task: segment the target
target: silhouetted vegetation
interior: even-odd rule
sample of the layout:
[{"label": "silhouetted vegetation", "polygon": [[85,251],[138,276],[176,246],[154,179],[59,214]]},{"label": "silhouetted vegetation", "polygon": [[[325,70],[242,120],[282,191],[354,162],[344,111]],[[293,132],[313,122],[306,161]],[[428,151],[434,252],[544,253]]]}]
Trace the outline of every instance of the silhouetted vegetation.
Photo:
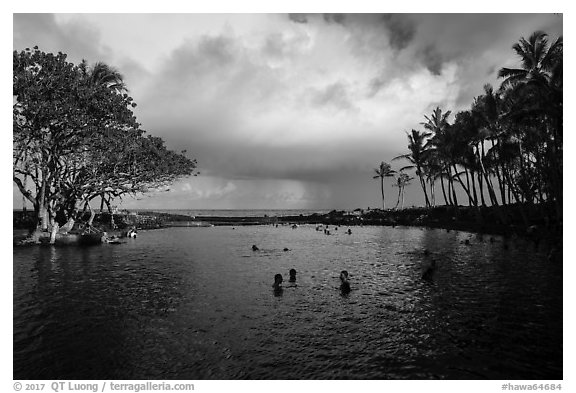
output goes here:
[{"label": "silhouetted vegetation", "polygon": [[13,181],[26,199],[32,203],[37,230],[43,230],[66,223],[71,228],[84,209],[91,210],[90,202],[97,198],[111,210],[111,200],[164,187],[180,177],[193,174],[197,163],[183,156],[185,152],[177,153],[166,148],[162,139],[148,135],[140,126],[132,110],[136,105],[128,94],[121,75],[103,62],[90,67],[83,61],[78,65],[68,62],[65,54],[45,53],[36,48],[13,53]]},{"label": "silhouetted vegetation", "polygon": [[[436,108],[423,124],[425,131],[413,130],[408,134],[408,153],[398,156],[393,160],[404,159],[410,163],[400,170],[414,169],[422,188],[426,206],[431,207],[437,204],[435,196],[436,184],[439,179],[445,206],[460,206],[463,201],[458,201],[456,188],[463,190],[469,207],[516,205],[525,222],[537,211],[549,222],[558,222],[562,219],[563,93],[562,71],[563,67],[563,41],[561,36],[551,44],[544,32],[536,31],[527,40],[523,38],[512,47],[521,60],[521,68],[502,68],[497,75],[503,80],[497,91],[491,85],[485,85],[484,93],[475,98],[469,110],[456,113],[452,124],[447,120],[452,112]],[[499,222],[507,223],[507,209],[497,209]],[[539,208],[543,203],[555,209]]]}]

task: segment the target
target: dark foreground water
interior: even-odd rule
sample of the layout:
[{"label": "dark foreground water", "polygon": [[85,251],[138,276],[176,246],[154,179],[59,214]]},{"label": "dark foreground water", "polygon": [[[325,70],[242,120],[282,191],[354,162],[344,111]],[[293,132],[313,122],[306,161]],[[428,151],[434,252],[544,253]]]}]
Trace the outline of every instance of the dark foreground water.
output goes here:
[{"label": "dark foreground water", "polygon": [[[344,227],[328,236],[309,225],[297,228],[261,226],[257,227],[171,228],[139,233],[139,237],[120,245],[102,245],[89,248],[21,247],[14,249],[14,379],[275,379],[350,378],[373,379],[407,378],[492,379],[562,379],[562,266],[548,262],[544,253],[521,241],[495,241],[462,232],[413,228],[354,227],[352,235],[344,235]],[[339,291],[339,271],[349,270],[353,290],[346,296]],[[422,269],[433,258],[439,263],[430,283],[421,279]],[[275,295],[271,287],[275,273],[284,274],[284,292]],[[288,269],[298,270],[297,287],[288,283]],[[251,245],[257,244],[261,250],[253,253]]]}]

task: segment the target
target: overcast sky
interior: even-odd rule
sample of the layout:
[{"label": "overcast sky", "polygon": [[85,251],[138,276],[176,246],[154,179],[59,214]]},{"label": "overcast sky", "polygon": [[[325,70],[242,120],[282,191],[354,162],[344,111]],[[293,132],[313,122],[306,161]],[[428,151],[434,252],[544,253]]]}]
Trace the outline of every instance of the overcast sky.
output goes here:
[{"label": "overcast sky", "polygon": [[[500,67],[519,65],[511,46],[522,36],[527,37],[535,30],[545,31],[554,39],[563,33],[562,15],[436,14],[348,14],[15,14],[13,21],[13,49],[18,50],[38,45],[42,51],[67,53],[73,63],[103,61],[117,68],[124,76],[131,95],[139,105],[134,112],[145,131],[163,138],[171,149],[183,150],[198,160],[200,176],[176,182],[169,191],[122,202],[122,208],[278,208],[345,209],[382,206],[378,181],[372,179],[374,167],[406,152],[406,132],[416,128],[436,106],[455,112],[468,108],[487,82],[498,87],[497,72]],[[407,205],[423,205],[422,193],[416,181],[407,190]],[[395,205],[397,192],[389,178],[385,186],[388,204]],[[14,208],[21,208],[21,196],[14,192]],[[393,167],[398,169],[405,164],[395,160]]]}]

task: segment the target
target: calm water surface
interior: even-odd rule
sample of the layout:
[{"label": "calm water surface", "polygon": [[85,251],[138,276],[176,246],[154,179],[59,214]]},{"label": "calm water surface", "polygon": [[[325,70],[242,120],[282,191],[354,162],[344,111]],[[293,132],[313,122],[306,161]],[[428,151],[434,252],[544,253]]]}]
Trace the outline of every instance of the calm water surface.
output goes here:
[{"label": "calm water surface", "polygon": [[[413,228],[353,227],[353,235],[344,234],[344,226],[329,236],[306,225],[297,228],[261,226],[253,227],[170,228],[145,232],[121,245],[104,245],[87,248],[63,247],[18,247],[14,249],[14,379],[290,379],[335,378],[388,379],[392,378],[507,379],[562,379],[562,266],[548,262],[544,252],[520,241],[506,243],[497,236],[494,243],[465,232]],[[349,270],[353,290],[346,296],[339,291],[339,271]],[[421,280],[422,270],[434,258],[438,265],[431,282]],[[285,279],[282,294],[274,294],[271,286],[275,273],[282,273]],[[290,267],[298,271],[297,285],[287,282]],[[253,253],[251,245],[257,244],[261,250]]]}]

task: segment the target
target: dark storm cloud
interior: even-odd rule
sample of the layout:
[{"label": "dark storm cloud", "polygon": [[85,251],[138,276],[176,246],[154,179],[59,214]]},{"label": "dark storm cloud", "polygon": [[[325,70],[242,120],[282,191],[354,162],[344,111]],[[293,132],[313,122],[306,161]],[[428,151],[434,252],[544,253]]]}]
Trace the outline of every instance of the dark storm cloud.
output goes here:
[{"label": "dark storm cloud", "polygon": [[443,60],[442,56],[439,52],[434,45],[428,45],[421,50],[420,55],[424,64],[429,71],[434,75],[441,75],[442,68],[443,64]]},{"label": "dark storm cloud", "polygon": [[322,15],[325,22],[331,23],[344,24],[346,16],[345,14],[331,13],[326,13]]},{"label": "dark storm cloud", "polygon": [[[257,188],[267,179],[280,179],[289,183],[321,184],[320,195],[335,183],[367,185],[378,202],[379,186],[371,177],[373,167],[406,152],[406,131],[417,127],[436,105],[455,112],[469,107],[474,96],[481,94],[484,83],[498,84],[496,73],[500,67],[519,65],[511,46],[522,36],[527,37],[536,29],[546,30],[552,40],[562,33],[562,19],[553,15],[514,15],[314,14],[219,16],[138,16],[83,15],[79,16],[18,14],[14,18],[14,50],[39,45],[42,50],[67,52],[75,62],[83,58],[109,62],[124,74],[138,106],[134,111],[138,119],[151,134],[161,136],[171,149],[187,149],[189,156],[198,159],[200,173],[223,180],[217,187],[202,194],[209,205],[211,198],[238,193],[242,183],[253,192],[247,196],[255,205],[260,201]],[[353,188],[342,186],[338,192],[343,201],[357,201],[344,190]],[[393,162],[394,169],[404,166],[404,162]],[[195,192],[194,178],[188,187]],[[278,197],[271,189],[269,198]]]},{"label": "dark storm cloud", "polygon": [[308,23],[308,19],[307,14],[299,13],[289,13],[288,16],[290,20],[296,23],[300,23],[303,24]]},{"label": "dark storm cloud", "polygon": [[399,50],[406,48],[414,38],[416,31],[416,25],[410,17],[402,14],[387,14],[382,16],[382,21],[389,33],[389,41],[392,48]]},{"label": "dark storm cloud", "polygon": [[277,146],[272,148],[236,138],[230,141],[220,140],[219,145],[209,141],[196,141],[191,142],[189,138],[178,136],[171,142],[180,149],[186,149],[189,155],[194,156],[204,169],[203,175],[220,176],[240,180],[263,179],[280,179],[327,183],[343,176],[349,176],[372,172],[371,164],[382,161],[386,157],[392,157],[400,154],[401,150],[396,147],[375,145],[367,146],[365,141],[350,142],[345,145],[334,145],[329,139],[323,145],[311,146],[304,145],[296,146]]},{"label": "dark storm cloud", "polygon": [[301,13],[292,13],[288,14],[289,20],[296,23],[305,24],[309,22],[311,17],[313,18],[321,16],[325,23],[329,23],[344,24],[346,16],[345,14],[337,13],[312,14]]}]

